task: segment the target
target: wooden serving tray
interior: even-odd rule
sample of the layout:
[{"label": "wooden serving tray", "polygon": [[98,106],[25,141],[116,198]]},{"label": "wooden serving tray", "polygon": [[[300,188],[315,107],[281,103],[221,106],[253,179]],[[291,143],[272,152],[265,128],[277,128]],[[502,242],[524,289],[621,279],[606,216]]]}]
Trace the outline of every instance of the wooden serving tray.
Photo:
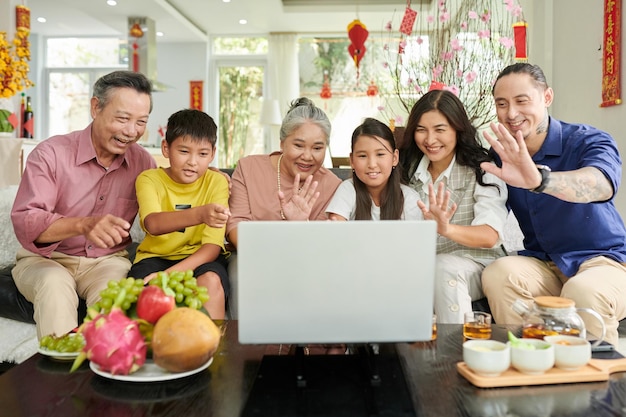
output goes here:
[{"label": "wooden serving tray", "polygon": [[619,359],[591,359],[589,363],[583,367],[575,371],[567,371],[559,369],[555,367],[540,375],[529,375],[519,372],[512,367],[497,377],[487,377],[476,374],[463,362],[457,363],[457,371],[465,378],[475,386],[483,388],[556,384],[587,382],[607,381],[611,373],[626,371],[626,358]]}]

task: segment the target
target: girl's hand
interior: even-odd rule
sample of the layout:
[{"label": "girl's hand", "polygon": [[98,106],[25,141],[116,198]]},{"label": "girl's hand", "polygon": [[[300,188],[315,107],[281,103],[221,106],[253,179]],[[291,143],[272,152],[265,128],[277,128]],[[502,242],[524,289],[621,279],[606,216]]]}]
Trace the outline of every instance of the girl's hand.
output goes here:
[{"label": "girl's hand", "polygon": [[429,184],[429,208],[422,201],[418,201],[418,206],[422,211],[425,220],[435,220],[437,223],[437,232],[439,235],[446,236],[450,220],[456,211],[457,206],[454,202],[448,207],[450,203],[450,191],[445,189],[445,185],[444,182],[439,182],[437,192],[436,194],[432,183]]},{"label": "girl's hand", "polygon": [[307,220],[310,216],[313,206],[321,193],[315,191],[318,185],[317,181],[313,182],[313,178],[311,174],[305,181],[302,187],[300,189],[300,174],[297,174],[294,179],[294,183],[293,187],[294,193],[288,201],[281,189],[278,193],[278,195],[283,212],[286,220]]}]

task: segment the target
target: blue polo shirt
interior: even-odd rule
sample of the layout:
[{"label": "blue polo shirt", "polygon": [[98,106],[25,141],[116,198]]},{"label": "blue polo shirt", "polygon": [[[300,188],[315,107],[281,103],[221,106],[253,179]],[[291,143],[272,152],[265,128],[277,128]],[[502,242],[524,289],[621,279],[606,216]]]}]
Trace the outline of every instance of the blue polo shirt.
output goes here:
[{"label": "blue polo shirt", "polygon": [[[626,262],[626,228],[614,204],[614,197],[607,201],[594,203],[574,203],[566,202],[546,194],[536,194],[524,189],[509,186],[508,205],[515,215],[523,232],[525,250],[520,251],[520,255],[553,261],[566,276],[570,277],[576,274],[580,266],[585,260],[598,256],[605,256],[620,262]],[[569,171],[589,166],[597,167],[610,181],[616,195],[621,179],[621,159],[614,140],[609,134],[587,125],[565,123],[550,117],[548,134],[541,148],[533,157],[535,163],[549,166],[552,171]],[[497,165],[501,167],[501,159],[492,151]]]}]

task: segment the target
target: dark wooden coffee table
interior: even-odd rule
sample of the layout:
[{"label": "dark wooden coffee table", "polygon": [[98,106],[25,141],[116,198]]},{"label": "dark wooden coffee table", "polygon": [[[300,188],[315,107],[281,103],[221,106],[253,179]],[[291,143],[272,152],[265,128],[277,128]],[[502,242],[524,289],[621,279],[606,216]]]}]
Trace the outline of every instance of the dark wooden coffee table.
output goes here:
[{"label": "dark wooden coffee table", "polygon": [[[60,417],[85,416],[225,416],[351,416],[369,415],[394,416],[616,416],[626,414],[626,380],[623,373],[612,375],[610,381],[602,382],[483,389],[475,387],[457,373],[456,365],[462,358],[462,330],[460,325],[439,325],[437,342],[381,345],[379,356],[374,362],[341,356],[328,357],[312,356],[300,358],[271,355],[264,358],[265,353],[277,353],[277,346],[241,345],[237,339],[237,321],[223,322],[225,327],[224,338],[210,368],[195,375],[164,382],[121,382],[95,375],[85,363],[76,373],[68,374],[70,363],[57,362],[38,354],[0,376],[0,415],[13,417],[40,416]],[[505,340],[506,326],[495,326],[493,339]],[[380,381],[372,381],[372,369],[379,371]],[[307,383],[298,385],[297,375],[303,375]]]}]

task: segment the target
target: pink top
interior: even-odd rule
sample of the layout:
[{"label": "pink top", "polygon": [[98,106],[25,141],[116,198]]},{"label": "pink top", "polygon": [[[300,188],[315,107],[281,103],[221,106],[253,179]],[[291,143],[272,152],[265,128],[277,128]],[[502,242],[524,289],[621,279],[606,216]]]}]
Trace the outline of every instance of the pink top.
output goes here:
[{"label": "pink top", "polygon": [[99,216],[110,214],[120,217],[132,224],[138,211],[138,206],[135,191],[135,180],[138,174],[144,170],[157,167],[154,158],[138,144],[131,145],[123,156],[116,158],[108,170],[98,163],[91,139],[91,124],[86,129],[59,136],[54,136],[38,144],[29,155],[24,172],[11,213],[12,220],[17,239],[25,249],[48,258],[55,251],[74,256],[97,257],[110,254],[125,248],[130,242],[130,236],[120,244],[112,248],[98,248],[83,236],[77,236],[58,242],[47,244],[34,244],[35,239],[55,221],[64,217],[76,217]]},{"label": "pink top", "polygon": [[[228,221],[226,231],[227,236],[241,221],[260,220],[281,220],[280,211],[280,204],[278,196],[277,169],[270,161],[270,155],[252,155],[240,159],[232,175],[232,185],[229,206],[232,215]],[[320,193],[310,215],[310,220],[327,220],[325,210],[341,180],[333,173],[322,166],[313,176],[313,180],[319,183],[317,189]],[[281,189],[288,200],[293,192],[293,179],[281,172]]]}]

